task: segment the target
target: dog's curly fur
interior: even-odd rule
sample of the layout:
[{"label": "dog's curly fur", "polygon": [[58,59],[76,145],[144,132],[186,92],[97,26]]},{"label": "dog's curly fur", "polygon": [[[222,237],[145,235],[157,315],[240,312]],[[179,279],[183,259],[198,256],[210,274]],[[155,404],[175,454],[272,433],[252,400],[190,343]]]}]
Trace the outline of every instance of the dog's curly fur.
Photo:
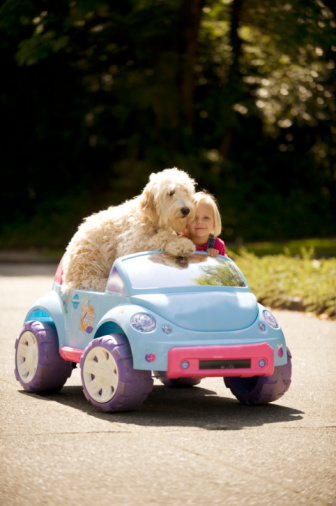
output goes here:
[{"label": "dog's curly fur", "polygon": [[132,253],[151,250],[163,250],[173,256],[180,257],[190,256],[195,250],[194,244],[189,239],[176,235],[183,231],[188,223],[193,220],[195,211],[193,200],[195,189],[195,182],[186,172],[173,168],[151,175],[148,183],[140,195],[118,206],[114,206],[90,216],[82,223],[68,245],[63,262],[63,283],[62,288],[64,293],[74,289],[86,289],[98,291],[105,291],[107,279],[114,260],[118,257]]}]

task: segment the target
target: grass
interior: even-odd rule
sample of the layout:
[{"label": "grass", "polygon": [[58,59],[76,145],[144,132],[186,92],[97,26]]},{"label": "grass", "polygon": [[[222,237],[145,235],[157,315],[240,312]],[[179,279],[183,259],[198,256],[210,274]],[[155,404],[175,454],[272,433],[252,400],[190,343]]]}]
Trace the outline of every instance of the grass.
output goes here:
[{"label": "grass", "polygon": [[[301,255],[304,250],[311,250],[315,258],[336,256],[336,238],[328,238],[326,239],[314,238],[312,239],[306,239],[277,242],[257,242],[244,244],[244,249],[249,252],[254,254],[259,257],[262,257],[266,255],[280,255],[284,254],[293,256],[297,255]],[[230,245],[230,250],[237,254],[240,250],[241,246]]]},{"label": "grass", "polygon": [[307,249],[301,246],[300,254],[293,256],[289,249],[280,254],[270,254],[259,256],[243,247],[237,251],[228,251],[229,256],[235,261],[245,276],[251,290],[257,297],[258,301],[265,305],[275,308],[282,308],[302,310],[309,312],[324,318],[336,319],[336,258],[318,258],[313,248]]}]

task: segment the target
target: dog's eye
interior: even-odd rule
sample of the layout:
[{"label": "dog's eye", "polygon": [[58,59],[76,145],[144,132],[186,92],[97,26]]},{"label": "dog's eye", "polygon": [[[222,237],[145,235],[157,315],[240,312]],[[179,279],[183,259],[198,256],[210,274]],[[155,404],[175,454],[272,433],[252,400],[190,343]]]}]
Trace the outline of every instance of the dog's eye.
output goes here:
[{"label": "dog's eye", "polygon": [[174,190],[170,191],[168,194],[169,196],[173,196],[175,192]]}]

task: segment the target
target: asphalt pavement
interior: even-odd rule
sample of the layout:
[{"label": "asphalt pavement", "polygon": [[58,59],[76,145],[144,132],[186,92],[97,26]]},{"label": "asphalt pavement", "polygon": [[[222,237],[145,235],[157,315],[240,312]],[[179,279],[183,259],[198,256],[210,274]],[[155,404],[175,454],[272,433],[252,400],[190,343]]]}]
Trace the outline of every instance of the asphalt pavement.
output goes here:
[{"label": "asphalt pavement", "polygon": [[293,375],[290,390],[279,401],[263,406],[248,407],[240,405],[220,378],[202,380],[199,386],[188,389],[168,389],[155,380],[154,389],[141,408],[133,412],[108,414],[97,411],[84,397],[77,368],[59,394],[45,397],[26,393],[14,378],[14,342],[21,329],[26,312],[34,301],[50,289],[57,264],[11,262],[0,263],[0,319],[2,326],[0,337],[0,505],[5,506],[151,505],[193,506],[234,505],[336,505],[336,368],[336,322],[310,317],[298,312],[273,311],[283,329],[293,357]]}]

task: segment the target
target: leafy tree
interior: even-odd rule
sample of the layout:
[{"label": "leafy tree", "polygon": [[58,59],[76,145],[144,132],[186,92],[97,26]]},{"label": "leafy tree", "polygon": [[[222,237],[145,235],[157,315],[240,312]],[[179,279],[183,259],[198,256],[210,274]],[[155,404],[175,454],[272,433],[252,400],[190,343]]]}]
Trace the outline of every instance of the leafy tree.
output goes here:
[{"label": "leafy tree", "polygon": [[[335,137],[336,133],[335,108],[336,13],[333,0],[222,0],[125,0],[118,2],[83,0],[5,0],[0,8],[0,54],[5,78],[1,82],[2,117],[5,130],[1,140],[2,196],[3,211],[0,220],[0,232],[6,241],[64,245],[82,216],[112,203],[116,204],[140,192],[150,172],[175,165],[185,169],[204,187],[215,193],[221,206],[225,239],[256,239],[335,234]],[[14,227],[20,234],[16,239],[12,232]]]}]

